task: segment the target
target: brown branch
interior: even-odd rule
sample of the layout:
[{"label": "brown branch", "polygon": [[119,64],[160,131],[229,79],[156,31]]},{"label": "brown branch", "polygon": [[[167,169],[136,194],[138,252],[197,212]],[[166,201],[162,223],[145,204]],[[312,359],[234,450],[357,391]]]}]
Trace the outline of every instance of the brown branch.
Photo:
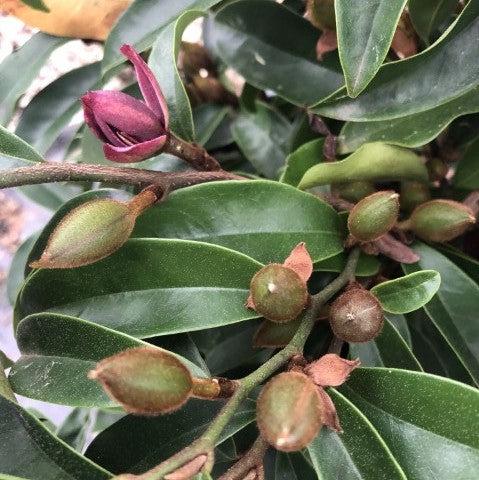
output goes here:
[{"label": "brown branch", "polygon": [[42,162],[33,166],[17,168],[18,169],[0,171],[0,189],[35,184],[71,181],[95,181],[116,184],[132,185],[140,188],[144,188],[153,185],[159,186],[163,191],[169,191],[188,186],[206,182],[221,180],[244,180],[244,178],[222,170],[201,172],[195,171],[190,171],[167,173],[140,169],[81,164],[71,164]]},{"label": "brown branch", "polygon": [[163,151],[178,157],[184,160],[197,170],[204,171],[216,171],[221,170],[221,166],[215,158],[209,155],[205,149],[199,145],[186,142],[170,134],[167,142],[164,147]]}]

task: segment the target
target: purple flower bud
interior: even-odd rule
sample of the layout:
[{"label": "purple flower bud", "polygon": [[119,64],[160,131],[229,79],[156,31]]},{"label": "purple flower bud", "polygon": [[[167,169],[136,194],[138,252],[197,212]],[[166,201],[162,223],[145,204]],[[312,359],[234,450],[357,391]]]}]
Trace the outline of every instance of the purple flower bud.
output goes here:
[{"label": "purple flower bud", "polygon": [[138,162],[152,156],[162,150],[168,138],[168,108],[160,87],[152,71],[136,51],[130,45],[123,45],[120,50],[134,65],[138,83],[145,102],[138,100],[121,92],[113,91],[90,91],[82,97],[85,120],[87,124],[98,138],[104,143],[103,148],[106,158],[115,162],[128,163]]}]

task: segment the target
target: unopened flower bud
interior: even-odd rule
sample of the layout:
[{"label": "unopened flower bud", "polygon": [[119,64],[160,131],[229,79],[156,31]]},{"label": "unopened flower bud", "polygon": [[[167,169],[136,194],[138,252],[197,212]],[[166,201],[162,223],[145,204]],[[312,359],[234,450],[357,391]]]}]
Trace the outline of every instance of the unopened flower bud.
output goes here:
[{"label": "unopened flower bud", "polygon": [[428,185],[422,182],[412,181],[405,181],[401,183],[400,200],[401,207],[404,211],[409,212],[413,210],[419,205],[428,201],[431,197],[430,190]]},{"label": "unopened flower bud", "polygon": [[40,258],[29,265],[33,268],[46,268],[50,269],[63,268],[75,268],[96,262],[110,255],[121,247],[128,239],[134,227],[137,216],[146,208],[154,203],[158,197],[151,191],[145,190],[127,202],[123,202],[111,199],[98,199],[84,203],[73,209],[63,218],[50,235],[47,245]]},{"label": "unopened flower bud", "polygon": [[368,196],[357,203],[351,211],[348,218],[348,227],[351,234],[355,239],[361,242],[368,242],[376,240],[388,232],[396,223],[399,212],[399,208],[398,193],[391,191],[381,191]]},{"label": "unopened flower bud", "polygon": [[140,347],[124,351],[101,361],[89,374],[89,378],[99,381],[111,398],[121,404],[127,412],[150,415],[170,412],[181,407],[191,395],[193,386],[193,379],[189,371],[183,363],[170,353],[156,348]]},{"label": "unopened flower bud", "polygon": [[305,17],[310,21],[313,26],[322,30],[336,30],[336,24],[334,4],[334,0],[307,0]]},{"label": "unopened flower bud", "polygon": [[372,182],[364,181],[356,181],[352,182],[339,184],[334,185],[333,190],[340,197],[348,201],[355,203],[367,196],[372,194],[376,191]]},{"label": "unopened flower bud", "polygon": [[264,317],[272,321],[280,323],[287,322],[296,318],[306,306],[308,299],[308,293],[305,281],[292,269],[280,264],[269,264],[262,268],[253,278],[251,282],[250,291],[255,310]]},{"label": "unopened flower bud", "polygon": [[375,338],[379,334],[382,329],[384,321],[383,309],[375,296],[367,290],[359,286],[353,285],[343,293],[332,303],[330,311],[330,325],[335,335],[339,338],[345,341],[355,343],[360,343],[369,341]]},{"label": "unopened flower bud", "polygon": [[450,200],[436,199],[422,204],[415,209],[406,223],[409,229],[422,239],[429,242],[447,242],[463,234],[476,220],[470,208],[458,202]]},{"label": "unopened flower bud", "polygon": [[265,385],[257,401],[257,424],[262,437],[276,449],[287,452],[296,451],[305,447],[314,439],[321,427],[321,400],[316,386],[311,379],[302,373],[290,371],[275,376]]}]

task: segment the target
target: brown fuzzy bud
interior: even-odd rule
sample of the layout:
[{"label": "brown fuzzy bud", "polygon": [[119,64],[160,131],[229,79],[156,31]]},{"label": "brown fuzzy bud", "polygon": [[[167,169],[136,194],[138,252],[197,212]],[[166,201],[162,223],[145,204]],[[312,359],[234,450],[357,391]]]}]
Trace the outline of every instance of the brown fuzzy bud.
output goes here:
[{"label": "brown fuzzy bud", "polygon": [[433,157],[429,159],[426,165],[429,173],[430,179],[433,181],[439,181],[446,177],[449,170],[447,163],[442,159],[437,157]]},{"label": "brown fuzzy bud", "polygon": [[321,400],[317,388],[310,378],[302,373],[292,371],[279,374],[271,379],[263,388],[257,402],[257,423],[262,437],[276,449],[287,452],[296,451],[305,447],[314,439],[321,427]]},{"label": "brown fuzzy bud", "polygon": [[379,302],[373,294],[367,290],[356,285],[349,288],[336,299],[331,306],[330,313],[330,324],[333,331],[336,336],[341,339],[348,342],[357,343],[367,342],[375,338],[380,332],[383,326],[384,320],[383,310]]},{"label": "brown fuzzy bud", "polygon": [[193,379],[189,371],[180,360],[170,353],[156,348],[141,347],[127,350],[103,360],[89,374],[89,378],[99,381],[110,397],[121,404],[127,412],[149,415],[169,412],[178,409],[185,403],[192,393]]},{"label": "brown fuzzy bud", "polygon": [[333,193],[337,194],[340,197],[348,201],[355,203],[359,201],[369,195],[373,194],[375,191],[374,185],[372,182],[364,181],[354,181],[356,182],[343,183],[334,185],[333,189]]},{"label": "brown fuzzy bud", "polygon": [[367,242],[376,240],[385,234],[396,224],[399,211],[398,193],[391,191],[381,191],[368,196],[357,203],[351,211],[348,218],[348,227],[351,234],[354,238],[361,242]]},{"label": "brown fuzzy bud", "polygon": [[430,190],[428,185],[422,182],[412,181],[405,181],[401,183],[400,197],[400,201],[401,207],[404,211],[409,212],[413,210],[419,205],[428,201],[431,197]]},{"label": "brown fuzzy bud", "polygon": [[313,26],[322,30],[336,30],[335,12],[334,5],[334,0],[307,0],[307,3],[305,17],[311,22]]},{"label": "brown fuzzy bud", "polygon": [[262,268],[252,279],[250,288],[251,298],[256,311],[269,320],[280,323],[287,322],[296,318],[306,306],[309,297],[307,289],[306,283],[295,270],[279,264],[271,264]]},{"label": "brown fuzzy bud", "polygon": [[415,209],[411,215],[410,219],[406,221],[406,226],[422,239],[429,242],[447,242],[463,234],[476,220],[471,209],[461,203],[450,200],[435,199],[422,204]]}]

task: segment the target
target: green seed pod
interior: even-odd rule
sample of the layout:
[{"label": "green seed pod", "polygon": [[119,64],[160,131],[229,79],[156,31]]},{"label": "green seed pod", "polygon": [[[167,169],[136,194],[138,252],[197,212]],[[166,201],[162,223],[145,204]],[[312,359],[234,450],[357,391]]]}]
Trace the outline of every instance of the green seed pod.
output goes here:
[{"label": "green seed pod", "polygon": [[324,30],[336,30],[334,0],[308,0],[306,8],[306,18],[317,28]]},{"label": "green seed pod", "polygon": [[89,373],[89,378],[99,381],[111,398],[121,404],[127,412],[149,415],[171,412],[181,407],[191,395],[193,386],[193,379],[189,371],[180,360],[170,353],[156,348],[140,347],[124,351],[105,359],[98,363],[95,369]]},{"label": "green seed pod", "polygon": [[275,376],[265,385],[257,401],[257,424],[262,437],[276,449],[287,452],[296,451],[305,447],[315,438],[321,427],[321,400],[317,388],[311,379],[302,373],[290,371]]},{"label": "green seed pod", "polygon": [[471,209],[461,203],[450,200],[435,199],[422,204],[414,210],[406,224],[414,233],[422,239],[429,242],[447,242],[463,234],[476,220]]},{"label": "green seed pod", "polygon": [[336,299],[331,306],[330,313],[330,325],[335,335],[339,338],[345,341],[355,343],[360,343],[369,341],[375,338],[379,334],[382,329],[384,321],[384,317],[382,308],[379,302],[373,294],[364,288],[357,286],[350,287]]},{"label": "green seed pod", "polygon": [[272,264],[264,266],[253,278],[250,287],[251,296],[253,301],[255,310],[269,320],[280,323],[291,321],[297,317],[306,306],[308,299],[308,293],[305,281],[293,270],[280,264]]},{"label": "green seed pod", "polygon": [[401,183],[400,198],[400,202],[402,210],[409,212],[413,210],[419,205],[429,200],[431,196],[429,186],[425,183],[413,181],[406,181]]},{"label": "green seed pod", "polygon": [[31,268],[73,268],[94,263],[110,255],[122,246],[128,239],[134,227],[136,218],[143,209],[152,204],[156,200],[156,196],[150,191],[144,191],[127,203],[109,199],[98,199],[87,202],[71,210],[54,229],[50,236],[46,247],[39,260],[30,263]]},{"label": "green seed pod", "polygon": [[375,240],[379,238],[389,231],[396,224],[399,211],[399,207],[398,194],[392,191],[381,191],[368,196],[356,204],[349,214],[348,221],[348,227],[351,234],[354,238],[362,242],[367,242]]},{"label": "green seed pod", "polygon": [[334,185],[333,191],[337,193],[340,197],[351,202],[355,203],[359,201],[365,197],[375,192],[374,184],[372,182],[364,181],[359,181],[355,182],[352,182]]}]

